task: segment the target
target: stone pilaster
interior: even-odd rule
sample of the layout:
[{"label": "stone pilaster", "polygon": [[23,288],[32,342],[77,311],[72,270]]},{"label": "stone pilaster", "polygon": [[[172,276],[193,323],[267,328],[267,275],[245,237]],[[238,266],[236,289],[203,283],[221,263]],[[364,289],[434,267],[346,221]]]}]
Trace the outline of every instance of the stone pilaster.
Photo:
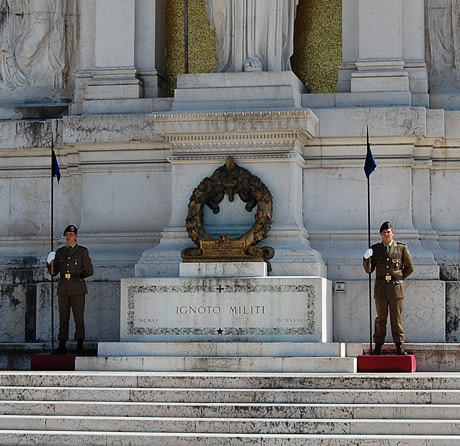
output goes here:
[{"label": "stone pilaster", "polygon": [[86,99],[131,99],[140,97],[140,83],[137,77],[134,58],[135,28],[135,0],[98,0],[95,4],[95,65],[92,71],[92,79],[87,86]]},{"label": "stone pilaster", "polygon": [[392,91],[409,92],[409,78],[407,70],[405,70],[402,52],[402,37],[403,33],[402,14],[402,2],[398,0],[359,0],[358,18],[359,22],[358,39],[358,59],[356,63],[357,71],[351,74],[351,92],[388,92]]},{"label": "stone pilaster", "polygon": [[387,105],[405,105],[428,106],[428,90],[427,75],[424,52],[424,0],[409,0],[405,3],[398,0],[348,0],[344,2],[343,25],[343,62],[339,70],[338,91],[355,93],[355,105],[382,105],[382,93],[386,93],[384,101]]},{"label": "stone pilaster", "polygon": [[82,10],[82,25],[86,30],[83,41],[81,56],[83,62],[82,68],[78,74],[80,93],[76,96],[82,96],[82,110],[83,114],[132,113],[148,113],[153,111],[155,107],[153,98],[158,98],[166,89],[164,78],[164,0],[101,0],[93,3],[88,2]]}]

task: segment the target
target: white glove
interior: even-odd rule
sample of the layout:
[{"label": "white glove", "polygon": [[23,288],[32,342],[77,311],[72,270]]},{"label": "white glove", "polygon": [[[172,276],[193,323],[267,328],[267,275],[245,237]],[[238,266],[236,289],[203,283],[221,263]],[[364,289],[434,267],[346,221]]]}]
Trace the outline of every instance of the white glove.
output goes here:
[{"label": "white glove", "polygon": [[49,253],[47,257],[47,263],[50,264],[52,264],[50,263],[54,260],[56,253],[53,251],[49,252]]},{"label": "white glove", "polygon": [[372,248],[368,248],[364,254],[363,256],[366,260],[373,255],[373,250]]}]

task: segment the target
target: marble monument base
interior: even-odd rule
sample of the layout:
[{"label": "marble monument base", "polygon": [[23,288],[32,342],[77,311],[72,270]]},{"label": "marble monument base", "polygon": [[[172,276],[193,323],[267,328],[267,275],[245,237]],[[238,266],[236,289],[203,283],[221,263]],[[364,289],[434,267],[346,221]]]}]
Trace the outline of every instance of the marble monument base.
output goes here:
[{"label": "marble monument base", "polygon": [[271,341],[283,342],[287,341],[304,342],[331,342],[333,337],[332,326],[332,289],[331,282],[321,277],[222,277],[131,278],[121,280],[120,341],[177,341],[187,342],[200,341],[223,342]]},{"label": "marble monument base", "polygon": [[292,71],[278,71],[276,72],[243,72],[187,74],[179,75],[177,79],[177,87],[172,108],[174,112],[221,110],[227,111],[232,110],[244,110],[264,108],[301,108],[302,94],[307,92],[306,88],[297,76]]}]

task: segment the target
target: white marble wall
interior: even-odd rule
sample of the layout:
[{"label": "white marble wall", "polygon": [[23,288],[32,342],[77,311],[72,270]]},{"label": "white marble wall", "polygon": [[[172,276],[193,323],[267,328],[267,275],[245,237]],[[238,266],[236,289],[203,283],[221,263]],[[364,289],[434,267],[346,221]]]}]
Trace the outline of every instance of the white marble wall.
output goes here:
[{"label": "white marble wall", "polygon": [[[406,297],[403,304],[403,328],[407,343],[416,342],[428,343],[437,342],[446,342],[446,318],[445,295],[445,284],[437,280],[406,280]],[[347,342],[364,342],[369,341],[369,306],[368,283],[367,279],[346,281],[346,292],[335,292],[333,296],[334,300],[334,341]],[[374,299],[371,298],[372,315],[371,324],[373,333],[376,314]],[[390,324],[388,320],[386,343],[393,343]],[[363,276],[368,276],[364,272]]]},{"label": "white marble wall", "polygon": [[[445,310],[448,325],[437,324],[436,341],[444,330],[447,340],[458,340],[456,286],[445,288],[438,275],[457,281],[460,211],[455,193],[459,185],[456,139],[459,113],[432,114],[422,108],[402,109],[370,109],[316,110],[319,120],[318,135],[304,142],[300,153],[305,161],[302,167],[286,158],[277,159],[273,154],[259,161],[254,150],[251,158],[241,158],[241,164],[263,180],[274,195],[274,232],[266,241],[266,245],[282,245],[281,256],[287,256],[286,246],[291,248],[293,263],[283,262],[284,275],[292,274],[297,248],[292,238],[285,240],[285,226],[305,228],[308,239],[300,251],[316,253],[327,267],[326,277],[331,280],[366,281],[360,257],[367,245],[366,182],[363,170],[365,147],[365,123],[369,123],[371,142],[378,166],[372,176],[372,241],[378,241],[377,227],[388,218],[394,222],[397,238],[407,242],[414,257],[415,269],[409,289],[423,288],[423,314],[412,312],[406,316],[413,342],[427,341],[426,334],[410,328],[419,318],[439,321]],[[183,227],[188,200],[193,188],[225,160],[221,157],[189,155],[186,147],[176,151],[172,160],[170,145],[155,133],[158,129],[148,116],[125,115],[120,117],[112,116],[69,117],[59,124],[57,151],[62,173],[61,184],[55,183],[55,245],[63,242],[61,229],[71,221],[80,227],[80,243],[89,248],[96,267],[95,277],[91,279],[88,300],[112,319],[118,317],[116,306],[112,305],[118,280],[135,275],[134,269],[146,252],[159,252],[155,275],[168,275],[171,269],[161,270],[169,262],[178,266],[180,249],[192,244]],[[49,150],[46,146],[47,125],[41,124],[3,122],[1,148],[7,167],[0,175],[0,193],[3,197],[0,230],[3,284],[12,283],[9,260],[28,254],[42,263],[31,267],[38,282],[44,270],[44,260],[49,247]],[[348,301],[337,295],[334,310],[336,340],[358,339],[367,324],[367,318],[352,320],[358,327],[356,337],[341,327],[348,322],[339,304],[346,302],[347,311],[360,316],[367,287],[347,288]],[[12,312],[11,299],[20,296],[7,330],[16,341],[24,337],[25,297],[19,284],[12,294],[3,290],[2,309]],[[209,226],[228,228],[238,222],[250,224],[250,215],[224,201],[222,215],[206,217]],[[114,340],[118,333],[113,322],[105,326],[99,320],[99,311],[88,310],[89,339]],[[46,336],[47,303],[37,305],[37,337]],[[158,243],[162,236],[169,246],[165,249]]]},{"label": "white marble wall", "polygon": [[[377,228],[384,219],[394,222],[397,238],[409,244],[416,268],[407,288],[423,295],[423,311],[410,311],[412,302],[408,291],[406,319],[411,342],[442,340],[458,340],[458,277],[460,226],[460,206],[456,195],[460,187],[460,128],[459,95],[452,88],[429,101],[424,37],[424,0],[343,0],[343,63],[339,70],[339,94],[302,95],[303,88],[288,91],[289,101],[267,72],[260,75],[260,87],[251,72],[250,88],[251,102],[244,88],[234,89],[230,72],[221,74],[226,83],[215,99],[207,89],[206,114],[191,83],[198,78],[184,78],[182,86],[187,87],[187,113],[175,113],[185,96],[158,100],[161,74],[164,64],[161,38],[164,1],[117,1],[118,10],[107,0],[86,0],[78,15],[81,37],[74,62],[78,61],[71,115],[62,119],[20,120],[23,112],[6,113],[1,106],[0,136],[0,238],[1,308],[10,318],[2,322],[8,340],[24,341],[26,315],[31,312],[23,282],[15,283],[14,263],[28,256],[35,260],[28,267],[40,291],[35,293],[37,338],[46,337],[47,305],[43,282],[44,260],[50,245],[50,146],[53,133],[61,169],[61,184],[55,184],[54,229],[55,245],[62,242],[62,229],[71,222],[80,227],[80,242],[89,248],[97,270],[90,282],[88,321],[89,339],[112,340],[120,336],[114,323],[120,309],[112,304],[120,278],[178,275],[181,249],[192,244],[183,228],[187,204],[194,187],[223,163],[229,154],[266,183],[274,198],[274,222],[265,244],[275,247],[274,272],[282,276],[311,274],[332,280],[356,281],[345,297],[335,296],[335,340],[359,339],[367,323],[361,316],[363,293],[361,257],[367,245],[367,188],[363,169],[367,126],[378,167],[371,177],[371,213],[372,241],[378,240]],[[235,232],[251,223],[251,217],[225,202],[221,216],[205,215],[210,228]],[[439,321],[430,337],[414,328],[419,321]],[[32,98],[38,90],[20,90],[14,99]],[[122,40],[120,52],[108,52],[114,37]],[[228,113],[225,106],[238,104],[246,109]],[[353,323],[357,333],[347,332],[342,324]],[[107,313],[111,323],[101,322],[100,313]],[[442,326],[443,310],[449,323]],[[346,304],[347,317],[343,317],[342,304]],[[447,289],[439,278],[449,280]]]}]

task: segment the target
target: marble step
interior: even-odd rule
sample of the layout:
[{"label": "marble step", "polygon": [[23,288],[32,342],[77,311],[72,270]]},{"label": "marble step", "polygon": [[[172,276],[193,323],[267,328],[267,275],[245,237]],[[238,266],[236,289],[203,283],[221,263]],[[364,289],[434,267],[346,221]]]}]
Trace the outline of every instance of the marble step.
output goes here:
[{"label": "marble step", "polygon": [[205,372],[187,373],[173,372],[169,373],[149,372],[101,372],[79,371],[75,372],[41,371],[34,372],[18,371],[2,371],[0,375],[0,386],[41,387],[53,387],[130,388],[181,388],[256,389],[359,389],[398,390],[402,389],[433,390],[460,390],[460,373],[394,373],[376,374],[372,373],[346,374],[320,374],[266,373],[237,373]]},{"label": "marble step", "polygon": [[0,390],[0,400],[59,401],[71,401],[158,402],[171,403],[175,402],[206,403],[288,403],[358,404],[460,404],[460,390],[412,390],[406,389],[394,390],[360,389],[253,389],[221,389],[211,388],[207,389],[155,388],[126,388],[40,387],[2,386]]},{"label": "marble step", "polygon": [[357,372],[357,359],[349,357],[268,357],[251,356],[237,357],[224,357],[154,356],[84,357],[76,357],[75,364],[75,370],[84,371],[145,371],[168,372],[198,372],[202,371],[213,372],[280,373],[353,373]]},{"label": "marble step", "polygon": [[460,405],[434,404],[362,404],[270,403],[193,403],[171,402],[166,403],[150,402],[139,402],[63,401],[15,401],[1,400],[0,405],[0,415],[25,415],[84,416],[169,417],[236,418],[259,418],[263,417],[278,418],[330,418],[353,419],[431,419],[442,420],[457,419],[460,413]]},{"label": "marble step", "polygon": [[431,446],[460,444],[460,374],[283,374],[213,373],[95,372],[0,372],[0,445],[106,445],[143,445],[180,446],[198,443],[204,446],[231,445],[272,446],[346,445]]},{"label": "marble step", "polygon": [[336,419],[328,418],[324,419],[258,418],[209,418],[161,417],[118,417],[60,416],[0,415],[0,430],[24,429],[29,430],[72,431],[140,432],[189,432],[212,433],[253,434],[269,432],[273,434],[312,434],[320,432],[326,434],[382,435],[386,434],[397,435],[460,435],[460,422],[456,420],[420,420],[406,419],[394,420]]},{"label": "marble step", "polygon": [[373,446],[379,445],[392,446],[440,446],[457,446],[460,442],[460,436],[456,435],[352,435],[300,434],[291,435],[273,434],[218,434],[196,433],[176,433],[90,432],[74,431],[70,432],[54,431],[5,430],[0,432],[0,445],[5,446],[37,446],[54,446],[58,445],[79,446],[86,444],[93,446],[105,446],[109,445],[128,446],[189,446],[194,443],[204,446],[317,446]]},{"label": "marble step", "polygon": [[268,357],[296,357],[300,356],[323,357],[346,357],[346,343],[273,342],[100,342],[97,349],[98,355],[103,357],[118,356],[180,356],[187,357],[191,356],[198,357],[243,357],[247,356]]}]

